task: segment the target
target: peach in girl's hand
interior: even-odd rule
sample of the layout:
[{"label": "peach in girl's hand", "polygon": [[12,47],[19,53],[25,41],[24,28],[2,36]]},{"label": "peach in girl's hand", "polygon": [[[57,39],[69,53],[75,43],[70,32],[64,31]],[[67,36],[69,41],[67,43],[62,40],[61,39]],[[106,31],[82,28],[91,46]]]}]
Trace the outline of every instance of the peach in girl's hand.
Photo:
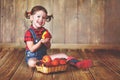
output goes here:
[{"label": "peach in girl's hand", "polygon": [[49,32],[47,31],[45,31],[42,36],[42,39],[49,38],[51,38],[51,36]]}]

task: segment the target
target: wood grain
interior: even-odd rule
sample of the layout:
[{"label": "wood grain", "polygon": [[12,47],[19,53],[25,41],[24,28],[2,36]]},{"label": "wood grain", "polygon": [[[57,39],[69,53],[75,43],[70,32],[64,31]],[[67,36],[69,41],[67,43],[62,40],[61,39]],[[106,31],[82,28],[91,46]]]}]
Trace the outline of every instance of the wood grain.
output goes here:
[{"label": "wood grain", "polygon": [[78,28],[77,22],[78,24],[77,19],[77,8],[78,4],[77,6],[77,0],[73,0],[69,1],[70,0],[65,0],[65,4],[66,2],[65,7],[65,35],[64,33],[65,37],[65,43],[77,43],[77,34],[80,34],[77,32]]},{"label": "wood grain", "polygon": [[[6,57],[6,60],[1,64],[0,69],[0,76],[1,74],[0,80],[9,80],[13,75],[17,69],[20,63],[21,63],[21,59],[22,60],[24,55],[21,53],[24,51],[20,50],[17,50],[15,49],[11,51],[10,50],[9,48],[7,54],[10,53],[11,55]],[[4,59],[5,59],[5,58],[4,57]],[[2,61],[2,60],[1,59],[1,61]]]},{"label": "wood grain", "polygon": [[102,80],[119,80],[120,78],[120,53],[119,55],[120,51],[119,50],[109,49],[92,50],[90,49],[83,52],[82,50],[78,49],[50,49],[48,52],[48,54],[55,54],[63,52],[70,56],[72,56],[78,59],[78,60],[91,59],[93,62],[93,66],[91,68],[84,70],[86,69],[78,69],[74,67],[69,65],[67,70],[63,72],[60,72],[48,74],[44,74],[36,71],[36,69],[34,70],[30,69],[27,65],[25,61],[25,57],[24,50],[23,48],[5,47],[0,47],[0,80]]},{"label": "wood grain", "polygon": [[65,37],[65,0],[54,0],[53,5],[53,13],[54,17],[53,26],[53,35],[52,33],[53,37],[53,43],[57,42],[58,43],[64,43],[65,39],[64,41]]},{"label": "wood grain", "polygon": [[3,43],[11,43],[19,45],[24,45],[24,39],[23,41],[25,31],[28,29],[31,24],[30,20],[26,19],[25,20],[24,14],[26,10],[29,11],[30,11],[33,6],[40,5],[44,6],[47,10],[48,11],[48,15],[53,13],[54,19],[50,22],[43,26],[45,27],[51,32],[52,36],[52,41],[50,41],[54,44],[118,44],[120,43],[120,39],[119,35],[120,33],[119,29],[120,21],[120,4],[119,6],[120,0],[69,0],[22,0],[1,0],[0,3],[0,44]]}]

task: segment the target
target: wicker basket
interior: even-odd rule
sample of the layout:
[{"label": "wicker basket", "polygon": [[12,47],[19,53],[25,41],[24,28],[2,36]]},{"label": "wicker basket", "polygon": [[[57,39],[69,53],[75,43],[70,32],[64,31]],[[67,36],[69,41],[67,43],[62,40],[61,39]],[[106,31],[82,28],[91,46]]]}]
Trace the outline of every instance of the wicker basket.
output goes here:
[{"label": "wicker basket", "polygon": [[61,65],[57,66],[47,67],[43,65],[38,66],[37,64],[36,67],[37,71],[39,71],[43,73],[47,73],[45,74],[51,73],[63,71],[66,71],[68,66],[66,63],[65,65]]}]

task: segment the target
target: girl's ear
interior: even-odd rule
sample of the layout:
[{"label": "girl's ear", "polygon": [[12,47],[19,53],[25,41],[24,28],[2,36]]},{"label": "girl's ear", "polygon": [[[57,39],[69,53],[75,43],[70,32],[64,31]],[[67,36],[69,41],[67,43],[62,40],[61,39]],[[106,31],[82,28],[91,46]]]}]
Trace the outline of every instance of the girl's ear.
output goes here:
[{"label": "girl's ear", "polygon": [[30,15],[30,19],[32,22],[33,18],[33,17],[34,16]]}]

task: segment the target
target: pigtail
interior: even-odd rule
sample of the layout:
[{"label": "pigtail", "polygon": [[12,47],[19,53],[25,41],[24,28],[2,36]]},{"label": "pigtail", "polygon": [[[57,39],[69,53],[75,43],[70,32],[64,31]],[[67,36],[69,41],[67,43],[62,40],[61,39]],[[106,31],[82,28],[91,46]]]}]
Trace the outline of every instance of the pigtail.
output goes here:
[{"label": "pigtail", "polygon": [[29,12],[25,11],[25,14],[24,14],[27,19],[30,19],[31,12]]},{"label": "pigtail", "polygon": [[48,15],[46,19],[47,19],[47,22],[50,22],[53,17],[54,19],[53,15]]}]

